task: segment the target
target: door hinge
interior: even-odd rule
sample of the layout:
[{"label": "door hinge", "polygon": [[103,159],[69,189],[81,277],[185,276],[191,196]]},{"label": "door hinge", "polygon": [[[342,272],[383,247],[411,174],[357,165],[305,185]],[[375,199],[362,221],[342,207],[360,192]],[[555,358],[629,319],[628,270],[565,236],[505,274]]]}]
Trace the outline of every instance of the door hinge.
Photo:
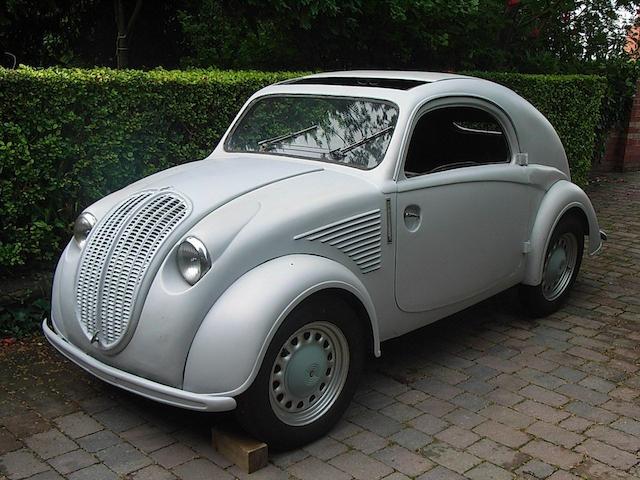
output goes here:
[{"label": "door hinge", "polygon": [[531,252],[532,250],[531,243],[530,241],[527,241],[523,242],[523,247],[522,252],[523,254],[527,254]]}]

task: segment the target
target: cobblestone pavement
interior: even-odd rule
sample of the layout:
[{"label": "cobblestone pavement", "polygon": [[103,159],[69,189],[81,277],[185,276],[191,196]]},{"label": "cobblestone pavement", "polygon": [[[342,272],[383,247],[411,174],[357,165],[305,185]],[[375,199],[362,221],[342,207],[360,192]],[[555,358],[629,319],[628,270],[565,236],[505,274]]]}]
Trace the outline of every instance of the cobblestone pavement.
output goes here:
[{"label": "cobblestone pavement", "polygon": [[[302,479],[459,479],[548,478],[554,480],[640,478],[640,216],[640,174],[608,175],[589,189],[603,228],[609,232],[609,241],[600,256],[585,259],[572,299],[562,311],[539,322],[526,319],[519,310],[512,290],[455,316],[383,345],[384,357],[371,362],[367,376],[343,421],[326,437],[300,450],[270,456],[270,466],[250,476],[257,479],[295,478]],[[0,474],[12,479],[110,479],[120,477],[138,479],[225,479],[247,476],[211,450],[209,427],[230,416],[189,413],[150,402],[97,381],[53,352],[41,337],[0,349]]]}]

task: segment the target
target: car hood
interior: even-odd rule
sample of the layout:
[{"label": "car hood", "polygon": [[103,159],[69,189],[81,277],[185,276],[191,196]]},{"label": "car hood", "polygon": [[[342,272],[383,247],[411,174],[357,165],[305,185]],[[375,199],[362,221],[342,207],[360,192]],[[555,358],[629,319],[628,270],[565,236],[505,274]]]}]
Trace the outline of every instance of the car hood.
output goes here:
[{"label": "car hood", "polygon": [[139,191],[165,189],[177,191],[191,200],[193,209],[192,218],[196,220],[236,198],[260,188],[290,178],[323,170],[322,166],[307,165],[270,156],[263,158],[247,156],[231,156],[220,159],[209,159],[181,165],[152,175],[130,185],[98,201],[88,209],[99,219],[115,205]]}]

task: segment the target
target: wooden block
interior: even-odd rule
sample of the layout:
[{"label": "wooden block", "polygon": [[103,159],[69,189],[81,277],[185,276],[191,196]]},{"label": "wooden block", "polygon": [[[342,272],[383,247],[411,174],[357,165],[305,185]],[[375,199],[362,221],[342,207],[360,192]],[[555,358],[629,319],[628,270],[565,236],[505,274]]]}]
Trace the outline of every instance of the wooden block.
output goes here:
[{"label": "wooden block", "polygon": [[250,437],[245,433],[236,428],[226,425],[213,427],[212,432],[212,441],[214,449],[247,473],[252,473],[266,466],[268,462],[268,449],[267,444],[256,440]]}]

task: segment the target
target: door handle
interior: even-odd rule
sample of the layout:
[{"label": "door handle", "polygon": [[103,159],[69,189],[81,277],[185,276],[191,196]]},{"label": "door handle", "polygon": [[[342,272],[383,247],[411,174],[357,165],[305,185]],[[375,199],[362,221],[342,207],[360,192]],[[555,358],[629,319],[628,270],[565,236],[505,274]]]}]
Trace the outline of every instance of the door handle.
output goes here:
[{"label": "door handle", "polygon": [[405,208],[403,215],[405,226],[410,232],[414,232],[418,230],[420,226],[421,222],[421,214],[419,206],[415,205],[410,205]]}]

